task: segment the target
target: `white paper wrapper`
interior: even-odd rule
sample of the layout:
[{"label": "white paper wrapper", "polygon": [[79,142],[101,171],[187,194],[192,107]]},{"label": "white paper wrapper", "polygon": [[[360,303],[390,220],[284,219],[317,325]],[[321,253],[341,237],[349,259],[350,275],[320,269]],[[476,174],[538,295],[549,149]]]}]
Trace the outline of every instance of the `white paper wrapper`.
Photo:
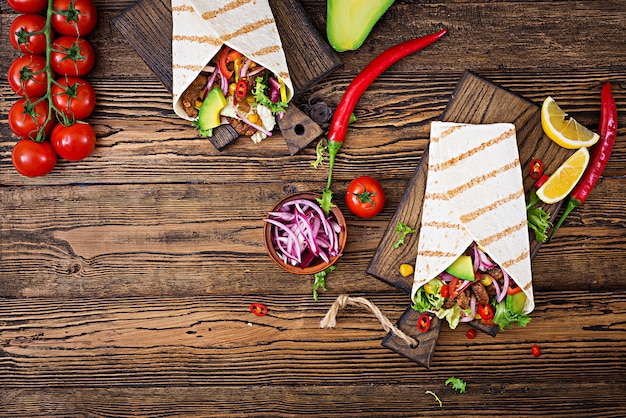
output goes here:
[{"label": "white paper wrapper", "polygon": [[221,47],[225,44],[276,74],[285,84],[287,91],[287,102],[293,97],[293,85],[289,73],[281,40],[275,22],[268,0],[208,0],[204,1],[192,0],[172,0],[173,30],[172,48],[173,90],[173,105],[175,113],[184,119],[192,120],[185,112],[180,100],[182,94],[214,56],[220,51]]},{"label": "white paper wrapper", "polygon": [[525,199],[514,124],[497,124],[475,125],[440,122],[432,122],[430,136],[428,169],[412,294],[412,298],[419,288],[450,266],[467,248],[472,242],[476,242],[521,287],[527,298],[524,308],[526,315],[534,309],[529,239]]}]

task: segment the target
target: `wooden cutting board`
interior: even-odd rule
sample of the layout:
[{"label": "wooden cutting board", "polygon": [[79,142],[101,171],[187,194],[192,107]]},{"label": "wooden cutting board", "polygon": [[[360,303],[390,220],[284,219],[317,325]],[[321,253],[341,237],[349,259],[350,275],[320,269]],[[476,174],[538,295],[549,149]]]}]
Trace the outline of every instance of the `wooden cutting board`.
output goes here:
[{"label": "wooden cutting board", "polygon": [[[294,96],[309,88],[343,64],[338,55],[322,37],[312,24],[298,0],[269,0],[282,41],[288,66],[294,87]],[[172,25],[171,2],[167,0],[140,0],[113,20],[117,28],[170,92],[172,92]],[[322,129],[308,116],[292,105],[288,109],[287,114],[278,123],[290,154],[294,155],[322,134]],[[238,134],[226,124],[215,129],[215,135],[208,140],[220,151],[236,139]]]},{"label": "wooden cutting board", "polygon": [[[515,125],[522,169],[524,176],[524,187],[527,193],[535,182],[528,175],[530,161],[534,158],[540,158],[544,163],[546,173],[551,173],[574,152],[559,146],[544,135],[541,125],[540,108],[535,104],[467,70],[459,81],[441,118],[442,121],[477,124],[500,123],[511,123]],[[381,240],[367,269],[367,273],[401,290],[406,294],[409,305],[413,278],[400,276],[399,267],[402,263],[414,264],[417,254],[419,231],[423,198],[426,184],[428,153],[427,148],[408,184],[404,195]],[[434,317],[430,331],[426,333],[417,332],[416,325],[420,313],[409,307],[396,326],[420,342],[418,347],[408,347],[402,340],[391,333],[383,340],[383,345],[407,357],[424,366],[429,367],[436,344],[442,321]],[[400,221],[417,230],[416,233],[408,235],[403,245],[396,249],[392,247],[398,238],[395,228]],[[477,320],[469,324],[494,337],[497,332],[497,327],[481,325]],[[551,215],[551,222],[557,217],[561,203],[541,206]],[[537,254],[541,244],[534,239],[535,234],[531,233],[531,259]]]}]

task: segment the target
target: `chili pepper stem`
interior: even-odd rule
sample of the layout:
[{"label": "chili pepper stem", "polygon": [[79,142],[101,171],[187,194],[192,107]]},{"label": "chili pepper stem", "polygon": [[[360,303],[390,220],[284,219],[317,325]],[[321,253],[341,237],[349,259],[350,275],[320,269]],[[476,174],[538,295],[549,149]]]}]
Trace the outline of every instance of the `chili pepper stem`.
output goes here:
[{"label": "chili pepper stem", "polygon": [[566,218],[570,213],[573,210],[577,207],[582,203],[578,200],[570,196],[568,199],[567,205],[564,211],[559,220],[554,227],[547,241],[549,243],[556,232],[560,227]]}]

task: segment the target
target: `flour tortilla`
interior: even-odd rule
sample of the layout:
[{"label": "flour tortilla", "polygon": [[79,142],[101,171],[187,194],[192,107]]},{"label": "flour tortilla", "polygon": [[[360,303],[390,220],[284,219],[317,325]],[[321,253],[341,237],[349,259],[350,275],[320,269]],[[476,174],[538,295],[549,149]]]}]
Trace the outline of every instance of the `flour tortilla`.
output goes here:
[{"label": "flour tortilla", "polygon": [[173,30],[172,48],[173,54],[172,62],[173,76],[173,105],[175,113],[186,120],[191,120],[180,102],[180,97],[211,59],[217,55],[223,45],[229,46],[272,72],[280,78],[286,86],[287,102],[293,97],[293,84],[290,77],[281,40],[276,25],[268,0],[211,0],[207,1],[189,0],[172,0]]},{"label": "flour tortilla", "polygon": [[468,247],[472,242],[476,242],[522,289],[527,298],[524,307],[524,314],[530,313],[534,308],[529,238],[527,223],[526,206],[514,124],[505,123],[495,124],[475,125],[444,122],[432,122],[431,128],[427,177],[412,294],[413,298],[419,288],[449,267]]}]

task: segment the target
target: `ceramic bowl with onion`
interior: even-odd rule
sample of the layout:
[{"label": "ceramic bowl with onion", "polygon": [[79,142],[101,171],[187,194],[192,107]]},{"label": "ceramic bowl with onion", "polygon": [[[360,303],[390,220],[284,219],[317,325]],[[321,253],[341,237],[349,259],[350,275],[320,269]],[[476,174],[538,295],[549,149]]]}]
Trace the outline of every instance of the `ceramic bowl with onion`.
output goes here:
[{"label": "ceramic bowl with onion", "polygon": [[315,274],[326,269],[335,263],[343,252],[347,239],[347,229],[345,219],[340,209],[336,206],[332,207],[327,217],[316,200],[322,196],[311,192],[297,192],[286,196],[276,203],[264,220],[264,244],[269,256],[279,267],[288,272],[304,275],[309,274]]}]

